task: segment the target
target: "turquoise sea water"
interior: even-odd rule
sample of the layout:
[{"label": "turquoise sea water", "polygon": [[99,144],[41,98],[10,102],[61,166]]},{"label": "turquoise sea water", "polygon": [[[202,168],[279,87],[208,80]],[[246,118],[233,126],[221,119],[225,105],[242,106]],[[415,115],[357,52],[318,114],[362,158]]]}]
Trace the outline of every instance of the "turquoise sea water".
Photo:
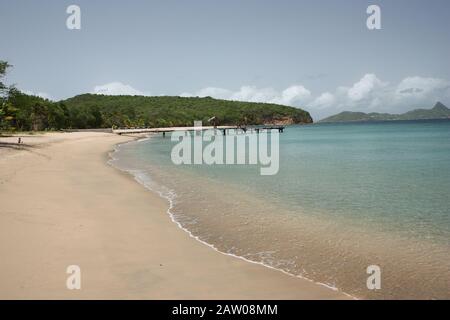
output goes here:
[{"label": "turquoise sea water", "polygon": [[[174,143],[168,137],[154,136],[147,140],[121,145],[114,154],[114,165],[131,172],[141,182],[170,201],[172,218],[196,237],[221,251],[266,264],[335,288],[357,297],[368,298],[450,298],[450,120],[393,122],[330,124],[318,124],[303,126],[289,126],[280,136],[280,168],[278,174],[271,176],[260,176],[259,165],[173,165],[170,155]],[[366,289],[367,269],[369,265],[379,265],[382,273],[382,289],[374,291]]]}]

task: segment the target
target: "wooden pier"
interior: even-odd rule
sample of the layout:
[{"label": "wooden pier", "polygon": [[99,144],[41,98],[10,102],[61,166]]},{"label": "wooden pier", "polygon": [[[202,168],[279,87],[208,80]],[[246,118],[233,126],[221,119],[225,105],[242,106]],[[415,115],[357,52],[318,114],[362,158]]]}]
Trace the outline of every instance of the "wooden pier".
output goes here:
[{"label": "wooden pier", "polygon": [[284,126],[270,125],[263,125],[261,126],[215,126],[183,127],[177,127],[155,128],[123,128],[113,129],[112,132],[120,135],[125,134],[155,133],[162,133],[164,137],[166,133],[178,131],[197,131],[216,130],[221,131],[225,136],[229,130],[233,130],[236,132],[240,132],[245,133],[250,132],[254,132],[258,133],[262,131],[278,130],[281,134],[285,128]]}]

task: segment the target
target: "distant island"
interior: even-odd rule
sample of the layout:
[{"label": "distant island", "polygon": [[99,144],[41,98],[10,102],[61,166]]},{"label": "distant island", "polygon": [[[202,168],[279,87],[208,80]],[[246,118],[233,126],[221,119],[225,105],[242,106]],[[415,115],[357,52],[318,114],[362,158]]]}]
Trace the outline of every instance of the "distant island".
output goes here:
[{"label": "distant island", "polygon": [[345,111],[335,115],[326,118],[319,121],[320,122],[334,122],[375,121],[409,120],[415,120],[448,119],[450,118],[450,109],[440,102],[437,102],[433,108],[429,109],[417,109],[401,114],[377,113],[371,113],[355,112]]}]

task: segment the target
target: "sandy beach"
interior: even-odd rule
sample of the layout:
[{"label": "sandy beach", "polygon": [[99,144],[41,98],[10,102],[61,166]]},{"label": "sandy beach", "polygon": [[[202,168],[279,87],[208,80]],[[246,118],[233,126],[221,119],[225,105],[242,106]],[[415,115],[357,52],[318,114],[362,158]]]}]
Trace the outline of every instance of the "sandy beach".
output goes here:
[{"label": "sandy beach", "polygon": [[[171,221],[166,211],[168,205],[165,200],[147,190],[128,175],[108,165],[108,153],[118,144],[134,138],[104,133],[50,133],[45,135],[23,136],[23,143],[29,146],[21,150],[6,144],[16,142],[17,138],[0,138],[0,200],[0,299],[347,299],[345,295],[309,281],[287,275],[279,271],[219,253],[192,238]],[[67,290],[66,285],[68,265],[78,265],[81,269],[81,290]]]}]

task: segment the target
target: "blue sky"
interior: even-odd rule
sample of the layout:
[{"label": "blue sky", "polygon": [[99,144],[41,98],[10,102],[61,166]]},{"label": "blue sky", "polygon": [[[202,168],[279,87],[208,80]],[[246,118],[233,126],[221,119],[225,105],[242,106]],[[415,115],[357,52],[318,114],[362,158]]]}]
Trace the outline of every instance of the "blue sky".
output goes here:
[{"label": "blue sky", "polygon": [[[282,103],[305,108],[317,119],[344,110],[390,112],[402,112],[417,107],[431,107],[438,99],[450,106],[450,2],[446,0],[397,0],[393,1],[337,0],[294,1],[290,0],[229,0],[225,1],[207,0],[152,1],[136,0],[123,1],[109,0],[70,1],[56,0],[0,0],[0,26],[2,33],[0,44],[0,59],[8,60],[14,66],[7,79],[25,91],[56,99],[60,99],[87,92],[115,94],[176,95],[213,96],[219,98]],[[381,7],[382,30],[369,30],[366,26],[366,9],[371,3]],[[66,29],[66,7],[76,3],[81,9],[81,30]]]}]

